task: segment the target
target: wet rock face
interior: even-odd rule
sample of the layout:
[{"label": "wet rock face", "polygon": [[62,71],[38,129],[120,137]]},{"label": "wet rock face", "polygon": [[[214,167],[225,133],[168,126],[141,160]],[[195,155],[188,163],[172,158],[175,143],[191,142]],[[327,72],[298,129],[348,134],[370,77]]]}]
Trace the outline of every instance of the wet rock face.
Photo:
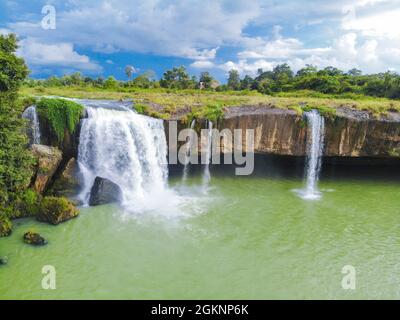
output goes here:
[{"label": "wet rock face", "polygon": [[[240,107],[240,109],[247,108],[242,113],[234,108],[229,108],[225,117],[218,126],[220,130],[227,128],[232,132],[236,129],[242,129],[242,149],[247,152],[251,152],[251,146],[246,144],[246,129],[254,129],[254,151],[257,153],[266,153],[273,154],[303,156],[306,152],[306,144],[307,128],[302,117],[297,115],[295,111],[265,107],[258,107],[254,108],[248,107]],[[227,150],[233,150],[233,146],[226,144]]]},{"label": "wet rock face", "polygon": [[81,187],[80,181],[82,181],[79,170],[78,164],[75,158],[71,158],[67,163],[61,172],[56,178],[51,188],[50,193],[56,196],[63,197],[71,198],[75,196],[79,191]]},{"label": "wet rock face", "polygon": [[66,221],[76,217],[79,215],[79,211],[74,205],[74,204],[65,198],[51,197],[46,197],[41,201],[40,212],[37,214],[36,219],[41,222],[46,222],[55,225]]},{"label": "wet rock face", "polygon": [[[368,112],[349,109],[344,107],[338,109],[335,117],[325,119],[324,155],[332,157],[400,157],[400,113],[390,112],[385,116],[379,119],[373,118]],[[251,146],[246,144],[245,129],[254,129],[254,149],[256,153],[260,153],[282,155],[303,156],[307,154],[307,140],[308,130],[307,123],[302,115],[298,115],[295,111],[291,110],[274,108],[270,106],[243,106],[227,108],[224,118],[219,121],[218,130],[230,129],[232,133],[234,129],[242,129],[242,151],[251,151]],[[232,142],[226,141],[224,149],[229,151],[233,150]],[[178,130],[188,126],[178,123]],[[224,148],[224,142],[221,138],[221,148]]]},{"label": "wet rock face", "polygon": [[326,120],[325,155],[330,156],[370,157],[400,157],[400,115],[396,113],[390,113],[381,119],[373,119],[367,112],[357,111],[350,112],[344,109],[339,109],[337,117],[331,120]]},{"label": "wet rock face", "polygon": [[51,180],[58,168],[62,160],[62,152],[58,148],[41,145],[32,145],[31,150],[37,161],[36,177],[33,186],[34,190],[41,194],[45,191]]},{"label": "wet rock face", "polygon": [[47,244],[48,243],[46,239],[41,236],[40,234],[32,232],[26,232],[23,237],[23,241],[27,244],[29,244],[35,246],[42,246]]},{"label": "wet rock face", "polygon": [[[45,119],[39,115],[40,124],[41,140],[41,144],[49,146],[53,146],[58,148],[61,150],[65,157],[77,157],[79,143],[80,127],[79,123],[77,127],[73,134],[72,134],[66,129],[64,133],[63,141],[59,142],[56,135],[53,131],[49,122]],[[85,113],[82,118],[87,117]]]},{"label": "wet rock face", "polygon": [[109,180],[100,177],[96,177],[90,194],[89,205],[93,206],[116,202],[120,201],[121,197],[121,190],[119,186]]}]

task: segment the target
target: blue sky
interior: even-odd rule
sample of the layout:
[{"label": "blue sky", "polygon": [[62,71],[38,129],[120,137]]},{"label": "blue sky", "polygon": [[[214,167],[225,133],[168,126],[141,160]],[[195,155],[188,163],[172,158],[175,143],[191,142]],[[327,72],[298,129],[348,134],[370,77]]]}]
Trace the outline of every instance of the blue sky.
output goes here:
[{"label": "blue sky", "polygon": [[[236,69],[242,74],[254,75],[259,67],[267,71],[277,64],[287,62],[295,71],[307,64],[314,64],[321,68],[331,65],[346,70],[356,66],[368,74],[389,70],[400,71],[400,0],[338,0],[334,1],[310,0],[200,0],[95,0],[11,1],[3,0],[0,5],[0,33],[16,32],[20,39],[19,55],[25,58],[35,78],[45,78],[53,74],[60,75],[77,71],[92,76],[114,76],[119,79],[126,79],[123,68],[128,64],[134,66],[138,74],[149,69],[154,70],[158,76],[173,66],[185,65],[190,73],[196,75],[203,71],[209,71],[223,82],[229,69]],[[42,8],[46,5],[55,6],[56,30],[42,29]]]}]

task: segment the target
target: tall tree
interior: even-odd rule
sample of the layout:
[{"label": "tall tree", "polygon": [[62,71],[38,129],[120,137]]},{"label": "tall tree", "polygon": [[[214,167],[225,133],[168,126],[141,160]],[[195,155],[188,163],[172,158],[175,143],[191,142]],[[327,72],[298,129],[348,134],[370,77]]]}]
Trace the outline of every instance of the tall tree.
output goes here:
[{"label": "tall tree", "polygon": [[237,70],[233,69],[229,71],[229,74],[228,81],[227,85],[230,90],[239,90],[240,88],[240,78],[239,73]]},{"label": "tall tree", "polygon": [[212,87],[212,82],[213,84],[214,79],[209,72],[205,71],[207,72],[202,72],[200,75],[199,82],[203,84],[204,88],[208,89]]},{"label": "tall tree", "polygon": [[30,153],[27,149],[27,138],[24,133],[25,121],[21,119],[22,107],[19,107],[17,103],[18,89],[28,74],[28,69],[23,60],[15,55],[17,48],[17,40],[14,34],[9,35],[0,35],[0,141],[0,207],[7,207],[16,195],[25,189],[29,184],[31,176],[30,166],[32,165],[32,158]]}]

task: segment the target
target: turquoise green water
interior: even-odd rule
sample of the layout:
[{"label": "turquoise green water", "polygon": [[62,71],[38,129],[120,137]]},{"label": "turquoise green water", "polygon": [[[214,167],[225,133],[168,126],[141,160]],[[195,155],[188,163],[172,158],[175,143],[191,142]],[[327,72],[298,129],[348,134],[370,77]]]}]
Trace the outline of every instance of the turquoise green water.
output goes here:
[{"label": "turquoise green water", "polygon": [[[175,219],[164,219],[160,217],[127,217],[114,205],[82,209],[79,218],[55,227],[27,219],[18,221],[11,237],[0,240],[0,255],[8,256],[9,264],[0,268],[0,298],[34,299],[87,299],[277,299],[336,299],[381,298],[400,299],[400,184],[395,181],[369,179],[325,179],[320,184],[323,194],[321,201],[303,201],[292,190],[302,186],[301,179],[275,178],[269,176],[239,177],[218,175],[213,177],[212,188],[206,196],[200,194],[197,187],[201,180],[199,176],[188,179],[189,186],[183,190],[194,197],[186,207],[187,217]],[[46,247],[35,248],[22,243],[22,234],[33,227],[50,241]],[[53,265],[56,269],[56,290],[44,290],[41,286],[43,265]],[[356,268],[356,290],[342,290],[342,268],[347,264]],[[171,186],[177,186],[179,179],[171,179]]]}]

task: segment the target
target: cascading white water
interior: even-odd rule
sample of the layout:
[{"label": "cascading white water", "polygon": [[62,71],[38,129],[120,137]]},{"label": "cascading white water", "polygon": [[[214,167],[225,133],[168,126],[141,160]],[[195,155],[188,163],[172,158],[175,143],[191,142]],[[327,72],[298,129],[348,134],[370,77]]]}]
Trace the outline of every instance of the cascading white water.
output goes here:
[{"label": "cascading white water", "polygon": [[210,161],[211,163],[212,151],[212,139],[213,125],[212,121],[208,120],[208,126],[206,144],[205,163],[205,165],[203,175],[203,189],[205,190],[209,184],[211,177],[209,167]]},{"label": "cascading white water", "polygon": [[[189,162],[191,154],[192,142],[192,136],[190,135],[187,142],[187,146],[185,154],[185,161],[182,178],[182,182],[185,182],[187,179],[189,168]],[[190,125],[190,129],[193,130],[196,121],[193,119]]]},{"label": "cascading white water", "polygon": [[309,125],[309,131],[307,147],[307,158],[306,167],[307,171],[306,178],[306,188],[302,196],[306,199],[317,199],[320,197],[320,193],[317,188],[317,185],[321,168],[324,143],[324,118],[315,110],[305,113],[306,118]]},{"label": "cascading white water", "polygon": [[112,109],[104,106],[96,107],[91,103],[89,107],[86,103],[86,109],[88,117],[82,120],[78,157],[78,162],[83,178],[84,186],[79,198],[87,205],[90,195],[90,191],[94,181],[97,176],[110,180],[120,187],[122,194],[122,204],[134,211],[148,210],[147,206],[156,203],[160,198],[159,194],[167,190],[168,169],[167,164],[167,144],[162,120],[152,118],[137,114],[128,108]]},{"label": "cascading white water", "polygon": [[27,134],[28,134],[30,140],[30,144],[40,144],[41,135],[40,132],[40,127],[38,115],[35,106],[30,106],[23,112],[22,117],[25,119],[29,120],[29,125]]}]

